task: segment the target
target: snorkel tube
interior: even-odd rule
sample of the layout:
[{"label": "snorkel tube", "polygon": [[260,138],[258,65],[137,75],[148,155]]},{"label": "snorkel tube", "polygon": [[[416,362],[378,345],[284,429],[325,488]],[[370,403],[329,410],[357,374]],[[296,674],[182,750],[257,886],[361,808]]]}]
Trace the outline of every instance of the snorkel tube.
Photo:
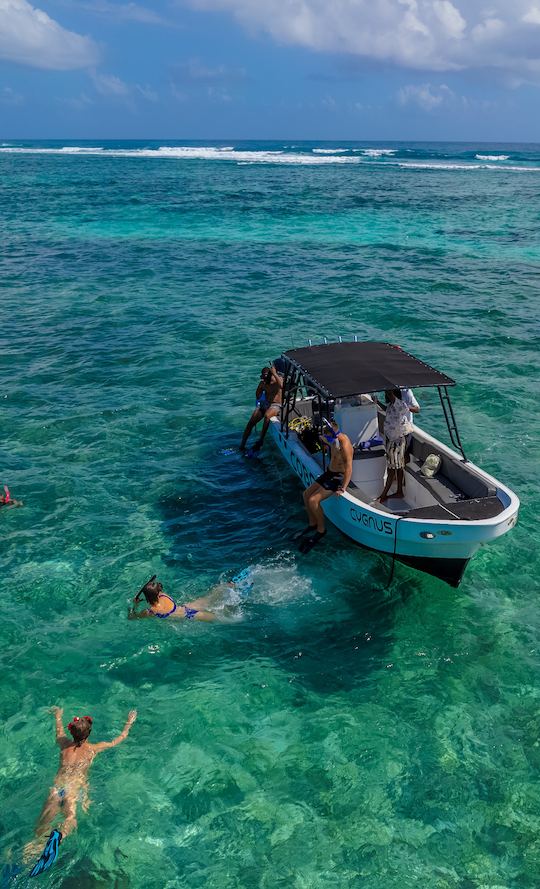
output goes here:
[{"label": "snorkel tube", "polygon": [[337,441],[341,431],[338,427],[337,433],[334,429],[330,421],[323,417],[322,421],[329,429],[329,434],[325,434],[323,431],[323,436],[326,441],[331,445]]},{"label": "snorkel tube", "polygon": [[137,605],[144,594],[144,590],[147,585],[152,582],[156,580],[157,575],[155,573],[140,589],[134,599],[134,605]]},{"label": "snorkel tube", "polygon": [[4,488],[5,496],[3,499],[3,504],[7,504],[11,502],[11,497],[10,492],[6,484],[2,487]]}]

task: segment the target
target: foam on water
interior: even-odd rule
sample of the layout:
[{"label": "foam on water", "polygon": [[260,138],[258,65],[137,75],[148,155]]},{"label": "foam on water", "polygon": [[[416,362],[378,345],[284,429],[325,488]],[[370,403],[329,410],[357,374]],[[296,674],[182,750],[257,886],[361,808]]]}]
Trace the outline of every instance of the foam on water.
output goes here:
[{"label": "foam on water", "polygon": [[[376,148],[312,148],[308,151],[292,152],[283,147],[262,150],[237,148],[233,146],[166,146],[129,148],[98,146],[64,146],[58,147],[0,146],[0,153],[31,155],[76,155],[121,158],[221,161],[234,161],[237,165],[270,164],[313,166],[317,165],[379,163],[387,166],[393,164],[403,168],[432,169],[462,171],[483,169],[510,172],[538,172],[540,167],[527,164],[501,167],[493,163],[477,163],[458,160],[415,160],[399,161],[393,158],[398,149]],[[510,155],[487,155],[475,154],[476,160],[487,161],[505,161]]]},{"label": "foam on water", "polygon": [[374,158],[384,157],[386,156],[390,157],[396,153],[396,149],[388,149],[384,148],[368,149],[365,148],[361,149],[353,149],[354,151],[361,152],[365,157]]},{"label": "foam on water", "polygon": [[517,165],[501,167],[494,164],[482,163],[481,164],[452,162],[447,163],[441,162],[430,162],[402,161],[397,163],[398,166],[404,168],[411,168],[423,170],[467,171],[489,170],[502,172],[525,173],[536,173],[540,172],[540,166],[517,166]]}]

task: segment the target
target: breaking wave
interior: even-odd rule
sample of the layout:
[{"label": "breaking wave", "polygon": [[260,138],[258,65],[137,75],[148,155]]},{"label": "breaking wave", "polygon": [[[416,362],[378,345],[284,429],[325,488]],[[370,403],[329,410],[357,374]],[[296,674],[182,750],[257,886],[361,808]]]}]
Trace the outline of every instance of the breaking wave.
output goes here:
[{"label": "breaking wave", "polygon": [[433,170],[464,171],[493,170],[503,172],[531,172],[540,173],[540,166],[535,167],[529,166],[509,166],[502,168],[494,164],[486,163],[475,163],[441,162],[426,162],[404,161],[396,165],[403,168]]},{"label": "breaking wave", "polygon": [[510,155],[497,154],[487,155],[476,154],[474,160],[456,157],[455,161],[447,157],[439,159],[409,158],[403,161],[393,156],[401,149],[379,148],[315,148],[299,146],[297,151],[284,147],[260,148],[225,146],[169,146],[149,147],[95,146],[20,146],[4,144],[0,146],[0,154],[41,155],[74,155],[143,159],[165,159],[234,162],[239,165],[262,164],[307,165],[365,164],[390,166],[407,169],[461,171],[496,170],[500,172],[540,172],[540,165],[532,166],[530,162],[536,163],[536,158],[531,158],[528,165],[501,165],[500,161],[508,160]]},{"label": "breaking wave", "polygon": [[396,153],[397,149],[388,149],[384,148],[370,149],[372,148],[367,149],[363,148],[364,149],[352,149],[356,152],[361,152],[363,156],[367,157],[376,158],[386,156],[391,156]]},{"label": "breaking wave", "polygon": [[330,149],[318,148],[314,148],[312,153],[325,155],[342,154],[347,152],[351,149],[345,148]]}]

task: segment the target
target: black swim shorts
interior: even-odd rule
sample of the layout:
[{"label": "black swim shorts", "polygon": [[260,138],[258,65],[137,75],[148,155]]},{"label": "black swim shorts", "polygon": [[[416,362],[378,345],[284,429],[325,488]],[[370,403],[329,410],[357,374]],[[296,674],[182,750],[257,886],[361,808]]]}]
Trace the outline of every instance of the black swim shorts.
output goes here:
[{"label": "black swim shorts", "polygon": [[335,492],[342,486],[343,480],[343,474],[341,473],[332,471],[328,469],[314,481],[326,490]]}]

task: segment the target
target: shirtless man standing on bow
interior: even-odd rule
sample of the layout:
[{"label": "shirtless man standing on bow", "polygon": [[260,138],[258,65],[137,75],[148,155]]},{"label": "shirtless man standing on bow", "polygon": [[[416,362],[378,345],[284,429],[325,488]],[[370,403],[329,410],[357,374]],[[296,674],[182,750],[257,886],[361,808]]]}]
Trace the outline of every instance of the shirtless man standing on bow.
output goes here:
[{"label": "shirtless man standing on bow", "polygon": [[328,432],[320,437],[322,445],[330,450],[330,466],[303,493],[304,503],[308,517],[308,526],[296,537],[302,539],[299,548],[302,553],[309,552],[326,534],[324,513],[321,506],[321,502],[335,495],[339,496],[346,491],[351,480],[354,454],[352,443],[347,435],[339,430],[338,424],[333,418],[331,422],[325,421],[328,427]]}]

